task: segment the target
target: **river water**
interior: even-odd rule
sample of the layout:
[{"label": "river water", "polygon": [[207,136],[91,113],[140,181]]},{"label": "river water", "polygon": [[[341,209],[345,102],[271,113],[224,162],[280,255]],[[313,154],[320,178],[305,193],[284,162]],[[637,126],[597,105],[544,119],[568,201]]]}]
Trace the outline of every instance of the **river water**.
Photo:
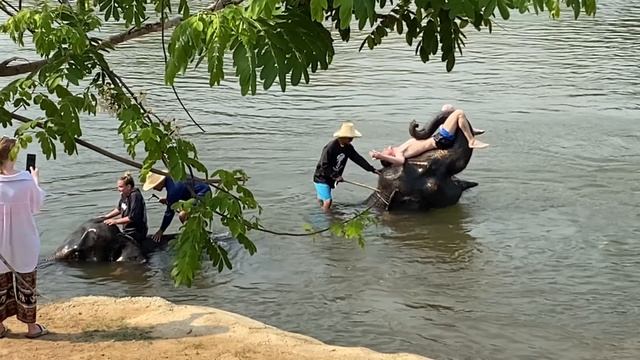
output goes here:
[{"label": "river water", "polygon": [[[408,351],[440,359],[636,359],[640,357],[640,285],[640,234],[638,168],[640,161],[640,66],[640,1],[602,0],[596,18],[549,20],[547,16],[516,15],[489,34],[468,29],[468,46],[451,74],[437,61],[423,65],[399,37],[387,39],[379,50],[358,52],[359,41],[336,42],[337,53],[330,71],[314,74],[310,85],[289,88],[285,95],[276,88],[253,97],[242,97],[231,73],[220,87],[209,88],[203,70],[192,71],[176,84],[188,108],[208,132],[200,133],[186,121],[170,90],[162,86],[162,60],[159,35],[129,41],[110,57],[113,65],[137,91],[147,91],[149,106],[164,117],[175,117],[184,125],[183,134],[199,146],[201,158],[208,167],[244,168],[251,177],[250,185],[265,210],[263,224],[277,231],[302,232],[305,222],[319,227],[361,209],[369,191],[346,184],[336,190],[337,209],[329,219],[316,208],[311,176],[321,149],[343,118],[353,120],[364,135],[354,143],[361,152],[406,140],[409,120],[427,121],[445,101],[466,109],[475,126],[488,130],[482,139],[493,146],[476,152],[461,177],[481,184],[464,194],[458,206],[422,214],[382,214],[378,226],[367,230],[367,247],[326,235],[312,239],[253,234],[259,252],[250,257],[234,243],[228,243],[235,269],[219,273],[207,266],[192,288],[174,288],[170,278],[170,254],[157,254],[144,266],[105,265],[69,266],[55,263],[40,270],[40,291],[54,300],[82,295],[160,296],[181,304],[209,305],[239,313],[287,330],[302,333],[332,344],[366,346],[382,352]],[[60,156],[54,161],[38,160],[48,195],[45,209],[39,216],[44,255],[48,254],[84,219],[107,211],[117,203],[116,178],[127,168],[81,148],[77,157]],[[106,114],[84,120],[84,139],[124,155],[115,131],[118,123]],[[374,186],[375,178],[350,163],[344,177]],[[151,231],[160,223],[162,205],[148,202]],[[1,38],[1,54],[30,56]],[[121,28],[105,27],[109,33]]]}]

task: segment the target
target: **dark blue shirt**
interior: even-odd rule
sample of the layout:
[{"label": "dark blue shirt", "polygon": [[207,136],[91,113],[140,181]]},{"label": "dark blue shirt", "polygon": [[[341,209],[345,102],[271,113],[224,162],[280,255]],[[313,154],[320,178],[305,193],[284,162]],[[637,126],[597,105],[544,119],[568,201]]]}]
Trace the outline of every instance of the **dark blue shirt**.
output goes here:
[{"label": "dark blue shirt", "polygon": [[168,228],[176,212],[170,207],[174,204],[181,200],[187,200],[193,197],[189,187],[193,184],[196,197],[201,197],[205,194],[210,191],[209,185],[201,182],[188,180],[179,182],[174,182],[170,177],[166,177],[165,181],[165,185],[167,193],[166,199],[167,201],[167,206],[160,229],[164,231]]}]

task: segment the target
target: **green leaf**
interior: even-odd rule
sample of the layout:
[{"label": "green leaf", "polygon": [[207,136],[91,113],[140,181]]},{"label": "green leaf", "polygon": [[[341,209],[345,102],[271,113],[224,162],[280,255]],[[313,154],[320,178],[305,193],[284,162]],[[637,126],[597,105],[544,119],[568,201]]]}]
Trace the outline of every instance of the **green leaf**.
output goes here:
[{"label": "green leaf", "polygon": [[340,24],[340,29],[346,29],[350,24],[352,15],[353,7],[353,0],[334,0],[334,8],[339,8]]},{"label": "green leaf", "polygon": [[489,0],[489,1],[484,9],[483,14],[484,19],[487,19],[494,14],[494,11],[497,5],[497,0]]},{"label": "green leaf", "polygon": [[310,3],[310,8],[312,19],[318,22],[322,22],[324,19],[324,12],[327,8],[328,7],[327,0],[311,0]]},{"label": "green leaf", "polygon": [[505,2],[505,0],[497,0],[497,5],[502,18],[502,19],[507,20],[509,19],[510,15],[509,9],[508,8]]}]

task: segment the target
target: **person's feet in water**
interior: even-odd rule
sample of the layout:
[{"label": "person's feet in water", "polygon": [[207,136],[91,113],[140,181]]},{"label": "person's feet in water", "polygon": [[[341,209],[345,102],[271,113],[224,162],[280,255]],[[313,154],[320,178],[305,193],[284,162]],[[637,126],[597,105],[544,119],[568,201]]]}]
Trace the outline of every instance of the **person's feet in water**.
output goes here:
[{"label": "person's feet in water", "polygon": [[470,141],[468,145],[470,149],[471,148],[480,149],[485,148],[489,146],[489,144],[482,142],[476,139],[474,139]]}]

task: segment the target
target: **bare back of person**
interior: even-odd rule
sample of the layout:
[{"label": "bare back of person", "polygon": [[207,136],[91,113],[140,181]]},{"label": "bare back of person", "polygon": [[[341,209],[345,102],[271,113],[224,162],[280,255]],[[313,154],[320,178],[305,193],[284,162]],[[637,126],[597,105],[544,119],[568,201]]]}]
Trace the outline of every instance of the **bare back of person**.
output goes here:
[{"label": "bare back of person", "polygon": [[452,146],[455,140],[455,134],[458,128],[462,131],[467,140],[469,148],[485,148],[490,145],[476,139],[464,112],[460,109],[452,112],[432,137],[424,140],[419,140],[412,138],[397,147],[389,147],[380,152],[374,150],[369,152],[372,158],[389,162],[394,165],[402,165],[408,159],[419,155],[427,151],[438,148],[442,149],[446,149]]}]

